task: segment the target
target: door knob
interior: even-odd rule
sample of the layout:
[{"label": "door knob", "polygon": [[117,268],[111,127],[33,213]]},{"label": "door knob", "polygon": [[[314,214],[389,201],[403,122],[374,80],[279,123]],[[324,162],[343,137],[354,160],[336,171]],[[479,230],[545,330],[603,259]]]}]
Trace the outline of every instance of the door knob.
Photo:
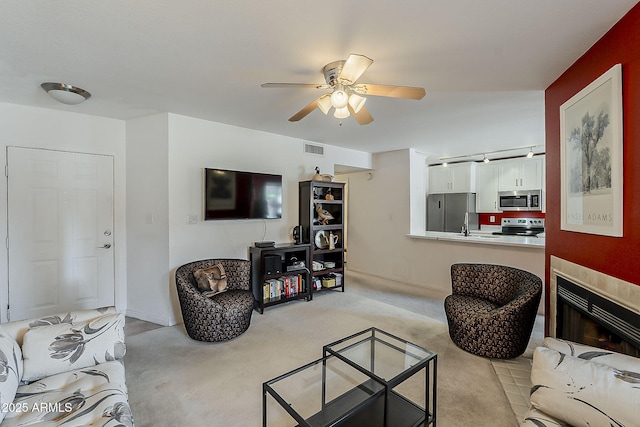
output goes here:
[{"label": "door knob", "polygon": [[102,246],[97,248],[105,249],[109,249],[111,246],[111,244],[110,243],[106,243]]}]

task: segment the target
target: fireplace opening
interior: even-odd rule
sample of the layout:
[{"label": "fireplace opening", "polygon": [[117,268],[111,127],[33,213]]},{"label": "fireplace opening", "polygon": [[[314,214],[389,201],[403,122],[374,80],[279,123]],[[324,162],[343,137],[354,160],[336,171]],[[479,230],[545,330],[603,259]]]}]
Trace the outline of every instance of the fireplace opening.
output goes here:
[{"label": "fireplace opening", "polygon": [[557,276],[557,292],[556,337],[580,343],[607,350],[640,357],[640,315],[567,280],[562,277]]}]

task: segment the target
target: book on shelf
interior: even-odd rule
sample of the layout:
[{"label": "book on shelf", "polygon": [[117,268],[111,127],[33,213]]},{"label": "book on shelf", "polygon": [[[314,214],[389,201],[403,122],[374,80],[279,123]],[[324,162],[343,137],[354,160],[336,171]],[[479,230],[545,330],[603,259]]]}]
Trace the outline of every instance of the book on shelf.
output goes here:
[{"label": "book on shelf", "polygon": [[271,285],[269,282],[265,282],[263,285],[263,294],[262,292],[263,298],[263,302],[266,303],[270,301],[271,297]]},{"label": "book on shelf", "polygon": [[264,282],[263,287],[263,301],[266,303],[288,298],[294,297],[304,292],[305,286],[305,282],[303,276],[299,274],[297,275],[289,275],[281,277],[277,279],[269,279]]}]

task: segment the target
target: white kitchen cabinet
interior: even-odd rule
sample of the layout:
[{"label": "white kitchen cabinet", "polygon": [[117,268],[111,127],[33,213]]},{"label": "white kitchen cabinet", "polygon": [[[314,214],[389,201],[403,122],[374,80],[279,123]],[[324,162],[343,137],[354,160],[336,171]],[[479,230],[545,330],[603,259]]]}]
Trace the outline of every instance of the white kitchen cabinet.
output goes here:
[{"label": "white kitchen cabinet", "polygon": [[499,186],[500,168],[500,164],[495,162],[487,163],[478,164],[476,170],[476,212],[481,213],[494,213],[501,212],[499,209],[498,198]]},{"label": "white kitchen cabinet", "polygon": [[500,161],[499,182],[499,191],[528,190],[543,189],[543,180],[544,156],[535,156],[537,157],[520,159]]},{"label": "white kitchen cabinet", "polygon": [[429,194],[446,193],[457,193],[476,192],[476,162],[470,162],[444,166],[433,166],[429,167]]}]

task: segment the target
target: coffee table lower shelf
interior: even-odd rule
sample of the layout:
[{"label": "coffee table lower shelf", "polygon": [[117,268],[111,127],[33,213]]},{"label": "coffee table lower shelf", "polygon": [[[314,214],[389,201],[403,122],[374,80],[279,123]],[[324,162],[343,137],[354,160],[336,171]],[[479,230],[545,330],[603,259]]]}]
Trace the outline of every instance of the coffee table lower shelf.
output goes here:
[{"label": "coffee table lower shelf", "polygon": [[[371,390],[374,380],[369,381],[326,404],[323,410],[305,420],[310,426],[315,427],[340,426],[341,427],[384,426],[384,389],[374,394],[358,408],[350,411],[349,409],[354,407],[354,402],[361,402],[362,389]],[[388,426],[399,427],[415,427],[429,424],[425,422],[425,410],[392,390],[389,394],[389,421]]]}]

